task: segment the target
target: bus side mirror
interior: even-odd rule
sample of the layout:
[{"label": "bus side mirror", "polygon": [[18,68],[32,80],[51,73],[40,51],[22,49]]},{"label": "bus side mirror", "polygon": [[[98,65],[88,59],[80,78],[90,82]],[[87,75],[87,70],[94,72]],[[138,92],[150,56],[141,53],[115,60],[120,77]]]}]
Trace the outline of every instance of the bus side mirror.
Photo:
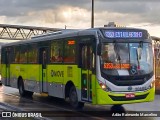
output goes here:
[{"label": "bus side mirror", "polygon": [[97,47],[97,55],[101,55],[101,51],[102,45],[99,43]]}]

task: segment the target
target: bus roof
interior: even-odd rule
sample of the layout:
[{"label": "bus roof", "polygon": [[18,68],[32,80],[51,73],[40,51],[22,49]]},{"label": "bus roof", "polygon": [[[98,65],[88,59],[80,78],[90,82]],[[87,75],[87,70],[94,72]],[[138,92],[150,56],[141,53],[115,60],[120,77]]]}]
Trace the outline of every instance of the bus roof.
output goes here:
[{"label": "bus roof", "polygon": [[125,27],[97,27],[99,28],[95,28],[83,29],[84,30],[80,29],[65,29],[60,31],[47,33],[45,34],[35,36],[30,39],[22,40],[17,42],[9,43],[2,45],[2,47],[5,46],[9,46],[23,44],[31,43],[35,43],[41,41],[46,41],[56,39],[64,38],[68,37],[72,37],[86,35],[95,35],[97,30],[98,31],[105,29],[108,30],[106,29],[111,30],[109,29],[116,30],[132,30],[130,29],[134,30],[132,29],[141,30],[146,30],[144,29],[135,28]]}]

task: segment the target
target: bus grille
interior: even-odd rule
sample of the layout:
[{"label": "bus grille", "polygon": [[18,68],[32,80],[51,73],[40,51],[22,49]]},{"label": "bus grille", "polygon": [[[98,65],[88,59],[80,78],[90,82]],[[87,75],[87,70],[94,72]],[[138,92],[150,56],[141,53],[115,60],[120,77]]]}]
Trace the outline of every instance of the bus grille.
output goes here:
[{"label": "bus grille", "polygon": [[137,95],[133,98],[127,98],[124,96],[115,96],[109,95],[110,98],[114,101],[125,101],[136,100],[145,99],[148,95],[149,93],[142,95]]}]

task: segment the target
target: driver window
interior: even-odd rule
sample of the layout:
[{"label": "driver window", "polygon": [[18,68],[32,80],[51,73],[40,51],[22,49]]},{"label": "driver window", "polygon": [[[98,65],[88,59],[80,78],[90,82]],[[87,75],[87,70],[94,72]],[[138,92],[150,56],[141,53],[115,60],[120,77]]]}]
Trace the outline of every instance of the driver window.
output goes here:
[{"label": "driver window", "polygon": [[114,63],[116,58],[115,55],[114,49],[113,45],[109,44],[107,44],[103,46],[102,51],[102,58],[103,62],[112,63]]}]

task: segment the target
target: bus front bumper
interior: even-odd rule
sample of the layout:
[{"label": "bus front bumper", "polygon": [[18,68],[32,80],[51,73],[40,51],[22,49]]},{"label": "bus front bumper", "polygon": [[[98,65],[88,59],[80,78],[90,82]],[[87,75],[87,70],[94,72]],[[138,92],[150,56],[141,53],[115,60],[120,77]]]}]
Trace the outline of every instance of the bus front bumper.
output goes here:
[{"label": "bus front bumper", "polygon": [[[102,104],[100,105],[109,104],[113,104],[111,105],[118,104],[129,104],[134,103],[145,102],[149,102],[154,100],[155,92],[155,87],[152,88],[146,91],[142,92],[125,93],[107,92],[101,89],[97,89],[97,104]],[[126,98],[126,94],[134,94],[134,97],[132,97]]]}]

